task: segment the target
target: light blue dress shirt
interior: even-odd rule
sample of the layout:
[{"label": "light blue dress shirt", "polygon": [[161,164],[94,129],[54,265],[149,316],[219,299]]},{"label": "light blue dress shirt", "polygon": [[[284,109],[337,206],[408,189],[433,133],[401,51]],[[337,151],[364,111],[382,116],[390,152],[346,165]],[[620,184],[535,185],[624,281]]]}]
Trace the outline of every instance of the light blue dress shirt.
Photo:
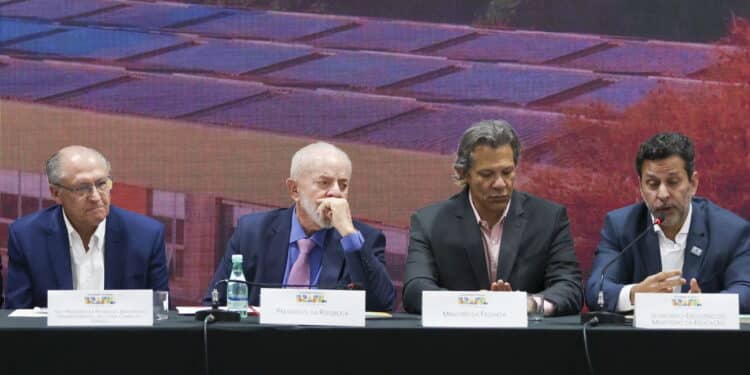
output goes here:
[{"label": "light blue dress shirt", "polygon": [[[329,230],[337,230],[334,228],[318,230],[309,237],[316,243],[310,253],[310,283],[313,288],[318,286],[322,268],[322,260],[325,247],[325,240]],[[286,264],[283,281],[283,284],[287,285],[292,266],[299,255],[299,250],[297,245],[297,241],[307,237],[298,219],[295,206],[291,219],[291,227]],[[345,253],[357,251],[363,247],[364,243],[364,238],[360,232],[358,231],[341,238],[340,243]]]}]

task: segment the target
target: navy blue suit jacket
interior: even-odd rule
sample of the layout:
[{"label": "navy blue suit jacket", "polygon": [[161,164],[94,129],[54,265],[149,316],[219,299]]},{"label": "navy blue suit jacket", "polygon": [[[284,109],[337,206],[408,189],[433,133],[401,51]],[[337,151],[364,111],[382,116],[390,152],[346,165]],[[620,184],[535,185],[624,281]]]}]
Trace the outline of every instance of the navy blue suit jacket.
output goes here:
[{"label": "navy blue suit jacket", "polygon": [[[246,215],[239,219],[237,228],[227,244],[225,253],[217,268],[204,299],[204,304],[210,304],[210,293],[217,282],[231,276],[231,254],[243,254],[243,271],[247,281],[282,285],[286,265],[293,208],[286,208]],[[395,298],[395,290],[385,267],[385,238],[382,232],[355,220],[354,225],[361,233],[365,241],[361,250],[345,253],[340,243],[341,235],[334,229],[329,230],[326,236],[319,287],[332,289],[354,283],[362,286],[366,292],[366,309],[373,311],[389,311],[393,309]],[[260,287],[254,286],[249,290],[249,303],[256,306],[260,303],[259,299]],[[226,304],[226,285],[219,285],[221,304]]]},{"label": "navy blue suit jacket", "polygon": [[[685,249],[682,276],[689,282],[682,287],[682,292],[688,292],[690,278],[696,278],[702,291],[710,293],[721,292],[739,294],[740,313],[750,313],[750,222],[722,208],[703,198],[694,198],[692,202],[692,217]],[[600,286],[602,268],[650,224],[651,219],[645,204],[639,203],[607,213],[593,263],[591,275],[587,283],[586,300],[590,310],[598,309],[597,296]],[[651,275],[662,271],[661,259],[657,234],[652,229],[607,270],[603,288],[605,305],[604,310],[615,311],[621,289],[626,285],[640,282]]]},{"label": "navy blue suit jacket", "polygon": [[[18,219],[10,225],[8,241],[8,270],[6,290],[6,308],[16,308],[45,307],[47,303],[47,291],[73,289],[69,240],[61,205],[54,206]],[[141,289],[168,290],[168,273],[166,260],[163,225],[154,219],[111,206],[106,225],[104,256],[105,280],[105,289]]]}]

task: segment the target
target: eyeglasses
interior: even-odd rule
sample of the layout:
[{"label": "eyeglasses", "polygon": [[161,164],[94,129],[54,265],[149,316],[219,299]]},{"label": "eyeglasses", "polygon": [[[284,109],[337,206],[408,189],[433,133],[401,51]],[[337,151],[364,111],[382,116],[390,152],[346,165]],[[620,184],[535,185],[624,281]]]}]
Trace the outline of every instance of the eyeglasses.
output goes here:
[{"label": "eyeglasses", "polygon": [[66,190],[70,192],[78,198],[84,198],[88,196],[92,193],[95,188],[99,194],[103,195],[109,193],[111,190],[113,185],[113,181],[111,177],[106,178],[98,181],[93,184],[83,184],[73,187],[69,187],[62,184],[55,183],[53,185]]}]

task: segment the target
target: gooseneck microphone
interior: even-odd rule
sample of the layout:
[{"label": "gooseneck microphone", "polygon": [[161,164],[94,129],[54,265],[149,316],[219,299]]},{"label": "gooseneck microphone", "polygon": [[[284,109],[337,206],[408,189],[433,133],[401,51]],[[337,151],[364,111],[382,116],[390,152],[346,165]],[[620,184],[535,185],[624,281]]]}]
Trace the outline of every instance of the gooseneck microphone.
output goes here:
[{"label": "gooseneck microphone", "polygon": [[270,283],[256,282],[241,280],[221,279],[214,284],[211,293],[211,309],[204,310],[200,310],[195,313],[195,319],[201,321],[209,317],[209,322],[226,321],[240,321],[240,313],[233,312],[220,309],[220,301],[218,287],[229,282],[233,282],[244,283],[249,288],[253,287],[266,288],[293,288],[316,289],[333,289],[364,290],[361,284],[352,282],[347,284],[337,284],[332,288],[324,288],[319,286],[308,284],[292,284]]},{"label": "gooseneck microphone", "polygon": [[603,289],[604,281],[608,268],[618,260],[644,236],[657,225],[661,224],[664,219],[663,214],[655,217],[653,223],[645,228],[638,236],[629,243],[613,258],[602,268],[597,296],[597,302],[598,310],[587,312],[581,315],[581,323],[585,323],[592,321],[592,325],[601,324],[625,324],[625,316],[619,313],[606,311],[604,309],[605,302]]}]

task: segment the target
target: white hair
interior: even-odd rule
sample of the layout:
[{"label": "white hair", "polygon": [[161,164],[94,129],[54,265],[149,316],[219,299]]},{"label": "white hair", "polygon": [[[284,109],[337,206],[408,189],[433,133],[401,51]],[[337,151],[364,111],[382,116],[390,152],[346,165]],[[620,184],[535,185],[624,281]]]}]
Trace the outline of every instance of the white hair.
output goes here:
[{"label": "white hair", "polygon": [[298,150],[292,157],[290,171],[290,177],[293,179],[297,179],[301,177],[304,172],[307,172],[312,162],[319,159],[324,155],[338,154],[349,166],[350,171],[351,169],[351,161],[346,153],[339,148],[329,143],[323,142],[315,142],[317,143],[310,144]]},{"label": "white hair", "polygon": [[71,152],[87,152],[92,154],[99,158],[106,167],[108,176],[111,172],[111,166],[109,161],[102,153],[95,149],[88,147],[76,145],[71,146],[67,146],[59,150],[52,155],[50,157],[45,163],[45,170],[50,184],[57,184],[61,183],[63,173],[61,165],[64,155]]}]

